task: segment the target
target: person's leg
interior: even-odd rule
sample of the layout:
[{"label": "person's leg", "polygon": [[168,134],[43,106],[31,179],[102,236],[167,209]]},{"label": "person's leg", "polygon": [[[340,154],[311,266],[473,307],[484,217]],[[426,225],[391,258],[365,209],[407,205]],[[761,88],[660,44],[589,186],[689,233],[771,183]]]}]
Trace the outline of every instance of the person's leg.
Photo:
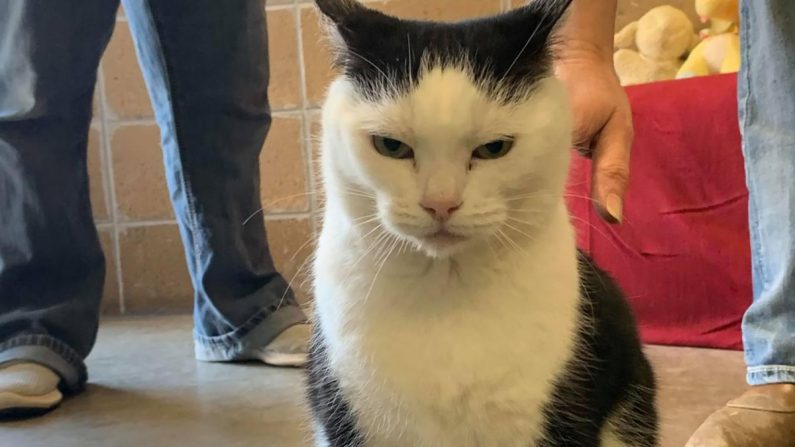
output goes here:
[{"label": "person's leg", "polygon": [[285,280],[276,270],[268,248],[260,204],[258,158],[271,121],[267,95],[268,79],[267,37],[264,5],[261,0],[174,0],[155,2],[143,0],[123,0],[161,132],[168,183],[181,232],[195,292],[195,341],[197,358],[202,360],[225,361],[251,358],[286,330],[306,320]]},{"label": "person's leg", "polygon": [[795,230],[795,120],[795,40],[795,4],[788,0],[768,0],[763,2],[743,1],[743,46],[745,61],[739,78],[741,125],[749,194],[754,300],[743,319],[743,336],[745,356],[748,367],[747,379],[750,386],[786,382],[795,383]]},{"label": "person's leg", "polygon": [[795,311],[795,170],[795,83],[795,6],[791,0],[744,0],[741,6],[741,34],[743,63],[738,78],[740,118],[749,194],[749,210],[754,300],[744,317],[742,326],[748,383],[753,386],[751,390],[711,416],[694,435],[688,446],[748,446],[785,447],[795,445]]},{"label": "person's leg", "polygon": [[0,1],[0,366],[1,408],[13,407],[15,396],[5,392],[7,387],[24,391],[27,374],[41,368],[10,368],[11,364],[34,363],[56,372],[65,391],[79,391],[87,378],[84,360],[95,342],[105,266],[89,203],[86,151],[96,73],[100,57],[112,31],[118,2],[111,0],[85,0],[65,3],[40,0]]}]

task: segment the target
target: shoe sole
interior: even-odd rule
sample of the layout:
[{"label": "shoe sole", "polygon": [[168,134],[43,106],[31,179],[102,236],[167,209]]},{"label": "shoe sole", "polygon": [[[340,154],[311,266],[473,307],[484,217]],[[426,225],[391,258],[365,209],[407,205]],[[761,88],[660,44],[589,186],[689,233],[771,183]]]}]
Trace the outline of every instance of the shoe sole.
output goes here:
[{"label": "shoe sole", "polygon": [[13,419],[29,417],[40,415],[53,409],[62,401],[63,397],[60,391],[55,390],[45,394],[36,396],[23,395],[11,392],[0,392],[0,418],[5,419]]},{"label": "shoe sole", "polygon": [[0,410],[0,423],[5,422],[11,422],[33,418],[44,415],[57,408],[59,404],[54,405],[54,406],[46,408],[32,408],[20,407]]},{"label": "shoe sole", "polygon": [[196,360],[203,362],[216,363],[231,363],[255,361],[263,363],[269,366],[278,367],[287,367],[300,368],[306,365],[308,361],[308,354],[304,353],[288,353],[266,352],[250,353],[238,356],[232,359],[217,357],[204,353],[195,355]]},{"label": "shoe sole", "polygon": [[290,354],[286,353],[268,352],[264,352],[258,359],[267,365],[279,367],[290,367],[299,368],[305,366],[308,360],[308,355],[305,353]]}]

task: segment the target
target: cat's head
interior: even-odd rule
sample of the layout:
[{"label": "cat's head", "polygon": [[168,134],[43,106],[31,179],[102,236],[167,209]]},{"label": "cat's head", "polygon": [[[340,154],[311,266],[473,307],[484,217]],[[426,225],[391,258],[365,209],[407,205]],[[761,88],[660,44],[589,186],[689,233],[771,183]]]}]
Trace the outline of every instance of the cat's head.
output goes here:
[{"label": "cat's head", "polygon": [[552,76],[554,32],[571,0],[536,0],[526,6],[498,16],[457,23],[444,23],[401,20],[370,9],[355,0],[316,0],[327,21],[336,49],[336,63],[342,74],[332,85],[324,108],[324,175],[330,200],[339,203],[351,219],[366,220],[371,214],[390,234],[409,241],[429,255],[439,257],[452,255],[479,241],[509,244],[514,237],[530,237],[560,204],[568,165],[571,123],[564,87]]}]

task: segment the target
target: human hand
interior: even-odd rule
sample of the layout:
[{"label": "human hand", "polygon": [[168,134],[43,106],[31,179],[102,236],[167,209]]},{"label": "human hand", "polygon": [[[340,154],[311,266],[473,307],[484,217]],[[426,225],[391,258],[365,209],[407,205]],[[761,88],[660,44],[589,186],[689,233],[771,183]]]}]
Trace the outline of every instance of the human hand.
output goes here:
[{"label": "human hand", "polygon": [[623,202],[628,184],[630,153],[633,137],[632,115],[628,99],[615,73],[611,58],[605,58],[603,53],[591,50],[587,44],[583,45],[570,41],[563,50],[555,68],[556,75],[565,85],[569,95],[574,117],[573,145],[582,153],[592,159],[592,197],[602,218],[609,223],[619,223],[623,217]]}]

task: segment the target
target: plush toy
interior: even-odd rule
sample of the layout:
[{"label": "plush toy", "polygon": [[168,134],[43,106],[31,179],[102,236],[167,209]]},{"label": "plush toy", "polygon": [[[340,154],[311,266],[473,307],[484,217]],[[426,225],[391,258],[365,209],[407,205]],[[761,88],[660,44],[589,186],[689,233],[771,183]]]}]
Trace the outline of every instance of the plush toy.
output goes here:
[{"label": "plush toy", "polygon": [[709,27],[700,32],[701,38],[727,33],[738,33],[739,13],[739,0],[695,0],[695,9],[703,24],[709,23]]},{"label": "plush toy", "polygon": [[617,50],[614,54],[614,65],[622,85],[638,84],[674,78],[683,62],[683,58],[698,41],[692,22],[684,12],[674,7],[665,5],[653,8],[641,17],[638,21],[630,23],[614,36],[614,44]]},{"label": "plush toy", "polygon": [[710,20],[710,28],[701,34],[705,37],[692,51],[677,73],[676,78],[686,78],[713,74],[738,72],[740,65],[740,44],[738,32],[739,23],[738,0],[696,0],[696,10],[703,21]]}]

